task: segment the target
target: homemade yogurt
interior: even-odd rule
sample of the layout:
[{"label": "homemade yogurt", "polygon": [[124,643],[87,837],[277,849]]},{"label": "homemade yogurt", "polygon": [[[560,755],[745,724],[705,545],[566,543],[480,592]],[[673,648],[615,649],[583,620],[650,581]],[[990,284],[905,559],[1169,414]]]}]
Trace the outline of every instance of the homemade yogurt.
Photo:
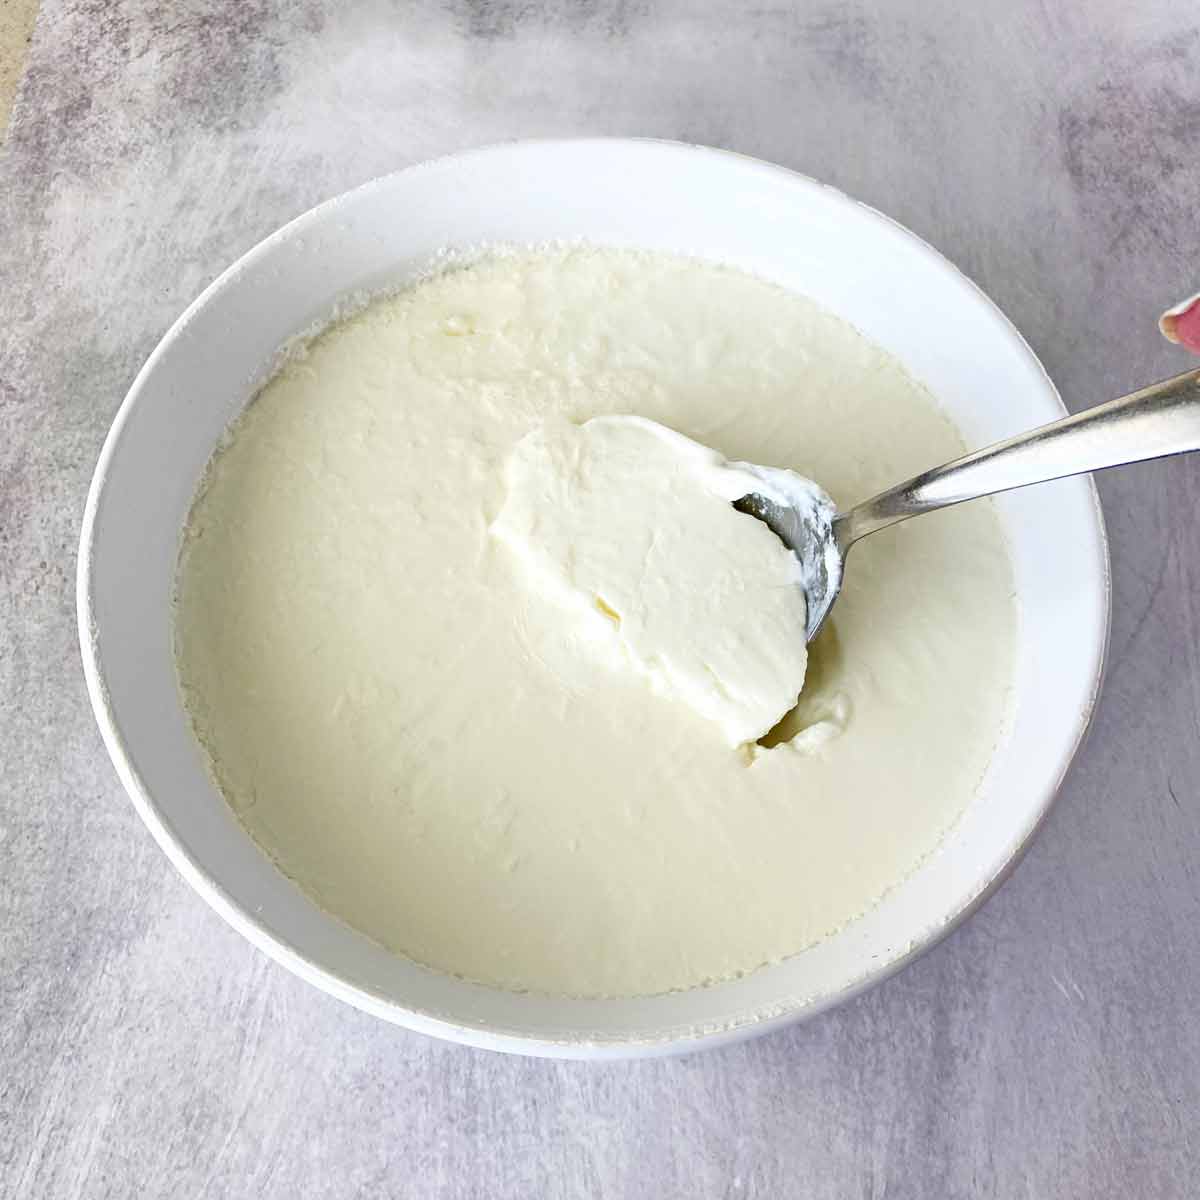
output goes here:
[{"label": "homemade yogurt", "polygon": [[[887,529],[855,549],[831,622],[806,653],[781,547],[753,517],[695,507],[695,537],[705,552],[686,555],[683,501],[645,599],[655,620],[630,623],[629,590],[618,602],[568,573],[571,528],[538,537],[535,482],[553,472],[537,440],[586,438],[594,418],[634,415],[663,425],[727,458],[799,470],[848,505],[965,449],[926,389],[851,326],[800,296],[728,267],[648,252],[577,248],[503,253],[431,278],[329,329],[292,357],[239,418],[210,467],[185,531],[178,578],[176,652],[183,695],[216,782],[248,830],[283,870],[330,911],[385,945],[426,965],[496,986],[583,995],[646,994],[729,978],[799,951],[856,918],[928,856],[971,799],[1005,725],[1017,623],[1007,551],[991,505],[981,502]],[[654,543],[641,489],[616,490],[591,515],[627,529],[630,555]],[[694,595],[704,573],[732,561],[737,557],[720,605]],[[647,578],[609,546],[603,577],[641,585]],[[746,593],[732,604],[728,584],[745,567]],[[734,630],[746,659],[715,644]]]}]

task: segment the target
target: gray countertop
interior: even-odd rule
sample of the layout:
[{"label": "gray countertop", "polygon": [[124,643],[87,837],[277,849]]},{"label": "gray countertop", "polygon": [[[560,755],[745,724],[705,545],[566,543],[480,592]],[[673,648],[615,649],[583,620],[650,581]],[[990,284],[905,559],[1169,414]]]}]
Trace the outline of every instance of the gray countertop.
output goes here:
[{"label": "gray countertop", "polygon": [[817,1197],[1190,1197],[1200,1168],[1200,461],[1178,460],[1111,473],[1099,481],[1112,539],[1115,600],[1109,677],[1093,731],[1039,840],[1006,886],[970,923],[900,976],[827,1016],[760,1041],[683,1059],[599,1065],[518,1060],[442,1044],[373,1021],[302,984],[237,937],[178,878],[126,802],[92,723],[77,659],[72,578],[84,492],[106,428],[137,368],[177,313],[223,267],[290,216],[363,180],[431,155],[514,136],[633,133],[706,142],[769,158],[825,179],[908,223],[977,279],[1027,335],[1074,408],[1186,367],[1154,330],[1159,309],[1200,286],[1200,23],[1188,6],[1153,0],[985,6],[939,1],[745,4],[740,0],[440,0],[395,3],[44,0],[0,173],[0,1192],[4,1197]]}]

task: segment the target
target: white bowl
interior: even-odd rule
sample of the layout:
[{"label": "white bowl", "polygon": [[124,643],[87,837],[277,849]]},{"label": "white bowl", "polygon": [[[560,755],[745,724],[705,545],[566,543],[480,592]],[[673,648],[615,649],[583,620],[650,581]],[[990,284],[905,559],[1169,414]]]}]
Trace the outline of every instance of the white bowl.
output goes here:
[{"label": "white bowl", "polygon": [[208,780],[176,689],[171,646],[171,598],[180,531],[202,472],[228,422],[254,393],[284,342],[329,315],[339,297],[394,285],[424,268],[443,249],[570,239],[687,253],[732,262],[816,299],[899,357],[937,395],[971,444],[981,445],[1063,415],[1062,403],[1031,350],[993,304],[935,251],[898,225],[828,187],[772,165],[705,148],[636,139],[519,143],[478,150],[390,175],[308,212],[261,243],[210,286],[169,331],[135,380],[104,446],[86,507],[78,575],[78,607],[85,673],[97,719],[117,771],[151,833],[192,886],[241,933],[298,975],[356,1006],[412,1029],[479,1046],[530,1054],[595,1058],[675,1052],[761,1033],[827,1008],[891,974],[963,919],[1008,872],[1043,818],[1085,731],[1099,688],[1107,636],[1109,595],[1107,548],[1097,497],[1088,478],[1069,480],[1002,497],[998,506],[1012,550],[1021,614],[1012,735],[995,755],[977,798],[935,855],[869,913],[836,936],[780,964],[720,985],[650,998],[583,1000],[505,993],[438,974],[392,955],[321,910],[267,861]]}]

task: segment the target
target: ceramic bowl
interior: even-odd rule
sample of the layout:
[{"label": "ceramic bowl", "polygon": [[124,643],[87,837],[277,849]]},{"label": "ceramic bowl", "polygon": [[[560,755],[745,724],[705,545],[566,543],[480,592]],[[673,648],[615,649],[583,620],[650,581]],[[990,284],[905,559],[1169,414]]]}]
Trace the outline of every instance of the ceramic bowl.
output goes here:
[{"label": "ceramic bowl", "polygon": [[818,1012],[885,978],[959,923],[1003,879],[1045,816],[1087,726],[1099,689],[1107,635],[1109,594],[1106,541],[1095,489],[1085,477],[1002,496],[997,505],[1012,551],[1020,612],[1014,720],[973,802],[937,853],[866,915],[816,947],[732,982],[654,997],[584,1000],[502,992],[436,973],[391,954],[317,907],[259,851],[210,782],[177,693],[172,657],[172,589],[181,529],[203,470],[226,426],[263,382],[284,342],[329,317],[339,299],[394,286],[426,268],[441,250],[568,239],[677,252],[730,262],[816,299],[898,357],[941,401],[970,444],[979,446],[1063,415],[1063,405],[1033,353],[1001,312],[942,256],[894,222],[828,187],[778,167],[712,149],[642,140],[581,140],[502,145],[399,171],[313,209],[262,242],[214,282],[170,329],[133,383],[104,446],[86,507],[78,574],[78,608],[86,681],[108,751],[136,808],[167,855],[199,894],[248,939],[305,980],[367,1011],[415,1030],[478,1046],[530,1054],[595,1058],[675,1052],[761,1033]]}]

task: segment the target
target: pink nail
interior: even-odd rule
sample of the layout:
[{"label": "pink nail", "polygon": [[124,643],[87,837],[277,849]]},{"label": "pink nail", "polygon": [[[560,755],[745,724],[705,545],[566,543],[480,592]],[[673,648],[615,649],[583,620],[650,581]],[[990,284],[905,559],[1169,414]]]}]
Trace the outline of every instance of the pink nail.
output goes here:
[{"label": "pink nail", "polygon": [[1180,344],[1195,353],[1200,353],[1200,293],[1167,310],[1159,319],[1159,327],[1164,336],[1173,342]]}]

